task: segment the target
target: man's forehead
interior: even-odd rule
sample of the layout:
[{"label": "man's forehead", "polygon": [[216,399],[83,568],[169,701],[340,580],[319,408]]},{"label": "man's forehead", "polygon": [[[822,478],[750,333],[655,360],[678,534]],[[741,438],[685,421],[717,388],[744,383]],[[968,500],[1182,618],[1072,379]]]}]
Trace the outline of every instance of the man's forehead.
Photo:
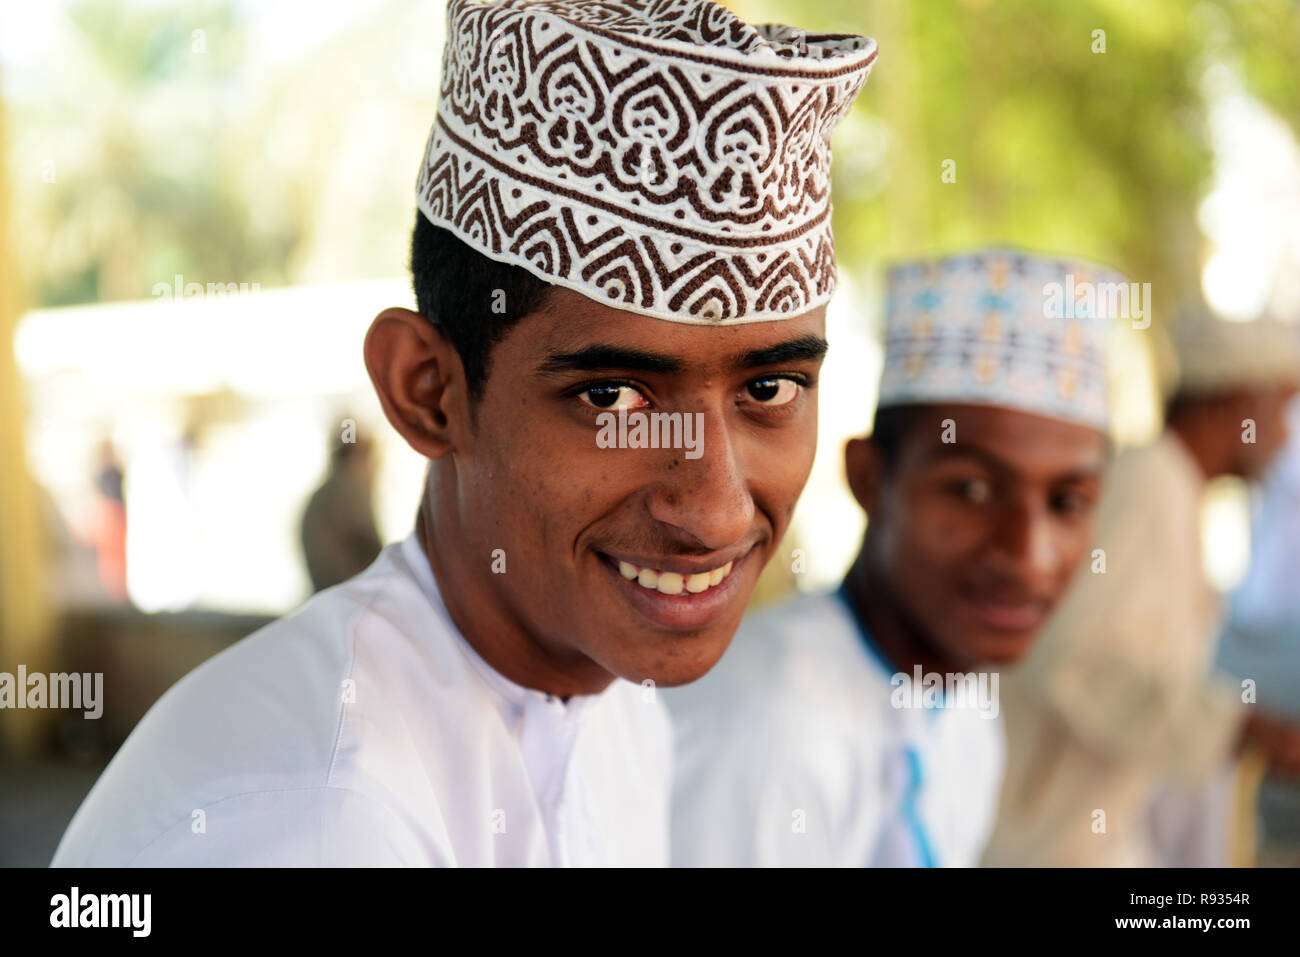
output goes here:
[{"label": "man's forehead", "polygon": [[1091,426],[996,406],[950,406],[923,407],[915,419],[909,437],[915,463],[925,466],[965,459],[997,471],[1051,477],[1065,474],[1081,476],[1099,474],[1107,465],[1108,445],[1105,434]]},{"label": "man's forehead", "polygon": [[788,319],[724,326],[670,322],[609,307],[565,290],[556,290],[546,307],[529,317],[520,337],[534,363],[538,366],[584,355],[593,366],[603,353],[611,360],[602,364],[618,367],[622,353],[639,355],[644,361],[636,365],[648,365],[659,359],[662,372],[676,372],[691,368],[727,369],[760,363],[766,358],[774,362],[819,358],[825,351],[825,306]]}]

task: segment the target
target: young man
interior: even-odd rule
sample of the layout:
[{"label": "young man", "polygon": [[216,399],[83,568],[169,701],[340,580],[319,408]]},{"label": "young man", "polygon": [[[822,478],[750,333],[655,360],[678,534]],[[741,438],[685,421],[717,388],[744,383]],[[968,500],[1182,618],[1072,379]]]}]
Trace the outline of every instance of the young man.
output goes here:
[{"label": "young man", "polygon": [[1053,311],[1051,292],[1120,279],[1082,265],[994,250],[891,269],[883,376],[872,435],[849,443],[844,457],[850,487],[870,519],[861,549],[840,590],[799,598],[747,621],[720,665],[702,681],[667,696],[678,729],[679,769],[673,820],[673,863],[711,865],[957,866],[974,864],[992,823],[1002,765],[996,669],[1023,656],[1085,554],[1092,510],[1107,457],[1104,349],[1108,323],[1082,307]]},{"label": "young man", "polygon": [[418,180],[412,263],[419,312],[392,308],[378,315],[365,341],[366,364],[389,422],[431,464],[413,535],[385,549],[372,567],[212,660],[169,691],[135,731],[70,825],[55,864],[665,864],[671,740],[655,687],[695,680],[718,660],[734,633],[758,574],[777,546],[812,464],[816,434],[815,380],[824,350],[824,305],[834,286],[828,178],[830,133],[863,84],[876,50],[867,38],[748,26],[714,3],[452,2],[438,113]]},{"label": "young man", "polygon": [[[1276,457],[1252,498],[1249,568],[1228,602],[1216,662],[1226,674],[1256,680],[1259,705],[1300,724],[1300,655],[1295,654],[1295,636],[1300,634],[1300,592],[1293,586],[1300,564],[1300,399],[1293,399],[1287,408],[1287,443]],[[1300,862],[1300,781],[1271,775],[1260,786],[1258,805],[1259,830],[1258,867]]]},{"label": "young man", "polygon": [[[1300,773],[1300,730],[1243,702],[1242,688],[1209,675],[1218,613],[1216,596],[1204,576],[1200,530],[1200,505],[1207,480],[1220,475],[1257,478],[1286,441],[1285,409],[1300,379],[1300,342],[1295,331],[1272,322],[1232,323],[1199,312],[1175,324],[1180,370],[1179,387],[1167,404],[1165,430],[1155,442],[1117,457],[1097,516],[1095,545],[1104,552],[1105,566],[1097,574],[1081,574],[1030,657],[1004,681],[1008,763],[998,820],[985,860],[997,866],[1156,866],[1163,862],[1157,835],[1168,834],[1175,817],[1193,822],[1172,862],[1228,865],[1224,774],[1237,748],[1257,747],[1276,770]],[[1148,812],[1166,780],[1165,801],[1153,832]],[[1193,841],[1203,849],[1198,860],[1186,856]]]}]

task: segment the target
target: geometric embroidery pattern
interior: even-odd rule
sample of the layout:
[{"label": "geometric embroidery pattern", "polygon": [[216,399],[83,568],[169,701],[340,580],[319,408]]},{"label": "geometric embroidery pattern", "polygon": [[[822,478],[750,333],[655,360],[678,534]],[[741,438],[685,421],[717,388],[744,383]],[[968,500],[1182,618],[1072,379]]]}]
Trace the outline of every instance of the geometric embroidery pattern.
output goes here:
[{"label": "geometric embroidery pattern", "polygon": [[877,52],[873,39],[849,35],[811,34],[778,25],[750,26],[710,0],[623,2],[450,0],[438,111],[417,181],[417,204],[425,216],[491,258],[525,267],[543,279],[630,311],[688,323],[733,323],[777,319],[802,313],[827,301],[836,283],[830,192],[830,135],[863,86]]},{"label": "geometric embroidery pattern", "polygon": [[1034,255],[1011,249],[990,250],[898,265],[888,270],[883,365],[878,405],[961,403],[1001,406],[1106,429],[1108,421],[1107,347],[1114,297],[1129,294],[1131,288],[1125,277],[1112,269],[1087,262]]}]

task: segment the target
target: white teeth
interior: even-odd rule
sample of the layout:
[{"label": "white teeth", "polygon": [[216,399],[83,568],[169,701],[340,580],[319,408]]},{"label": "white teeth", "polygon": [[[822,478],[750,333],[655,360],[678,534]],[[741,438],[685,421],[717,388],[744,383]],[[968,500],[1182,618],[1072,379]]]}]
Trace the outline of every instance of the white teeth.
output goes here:
[{"label": "white teeth", "polygon": [[684,584],[684,579],[681,574],[670,572],[660,572],[657,588],[661,593],[669,595],[677,595],[682,592]]},{"label": "white teeth", "polygon": [[618,561],[618,568],[621,575],[629,581],[634,580],[644,588],[657,591],[663,594],[675,596],[684,593],[699,594],[721,583],[732,570],[733,562],[707,572],[685,574],[640,567],[625,561]]}]

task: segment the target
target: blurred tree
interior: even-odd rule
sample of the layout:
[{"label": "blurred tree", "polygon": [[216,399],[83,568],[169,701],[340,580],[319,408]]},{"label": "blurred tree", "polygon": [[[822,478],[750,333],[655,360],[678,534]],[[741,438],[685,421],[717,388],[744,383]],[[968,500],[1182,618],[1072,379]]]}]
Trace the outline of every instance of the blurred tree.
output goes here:
[{"label": "blurred tree", "polygon": [[182,274],[186,282],[258,283],[264,288],[291,282],[388,276],[403,272],[414,207],[412,184],[436,99],[443,12],[439,5],[394,1],[353,14],[321,16],[330,28],[316,33],[240,0],[136,4],[120,0],[74,0],[66,5],[67,31],[58,48],[58,69],[43,66],[12,101],[18,140],[11,149],[17,218],[27,225],[15,245],[36,306],[148,297],[154,285]]},{"label": "blurred tree", "polygon": [[1285,120],[1296,135],[1300,137],[1300,5],[1292,0],[1256,0],[1245,2],[1220,3],[1223,13],[1222,21],[1214,36],[1221,57],[1241,73],[1249,90]]},{"label": "blurred tree", "polygon": [[[249,162],[228,150],[226,131],[238,124],[238,69],[242,55],[241,24],[234,4],[225,0],[180,4],[133,5],[110,0],[81,0],[67,8],[71,40],[56,69],[42,72],[38,98],[16,108],[22,138],[18,201],[26,228],[19,238],[19,261],[26,266],[35,305],[147,297],[156,281],[170,283],[177,272],[194,281],[274,281],[283,276],[282,261],[295,239],[292,228],[268,231],[254,229],[237,172]],[[30,160],[41,156],[39,169]]]},{"label": "blurred tree", "polygon": [[1209,63],[1220,62],[1240,72],[1248,88],[1300,129],[1300,5],[1290,1],[1088,0],[1046,4],[1036,0],[825,0],[814,7],[785,0],[737,0],[733,5],[746,19],[791,22],[810,29],[853,30],[875,36],[881,52],[866,90],[836,140],[836,232],[838,252],[849,269],[877,260],[998,242],[1081,255],[1123,267],[1135,280],[1152,282],[1157,322],[1197,282],[1203,249],[1195,211],[1213,173],[1203,79]]}]

